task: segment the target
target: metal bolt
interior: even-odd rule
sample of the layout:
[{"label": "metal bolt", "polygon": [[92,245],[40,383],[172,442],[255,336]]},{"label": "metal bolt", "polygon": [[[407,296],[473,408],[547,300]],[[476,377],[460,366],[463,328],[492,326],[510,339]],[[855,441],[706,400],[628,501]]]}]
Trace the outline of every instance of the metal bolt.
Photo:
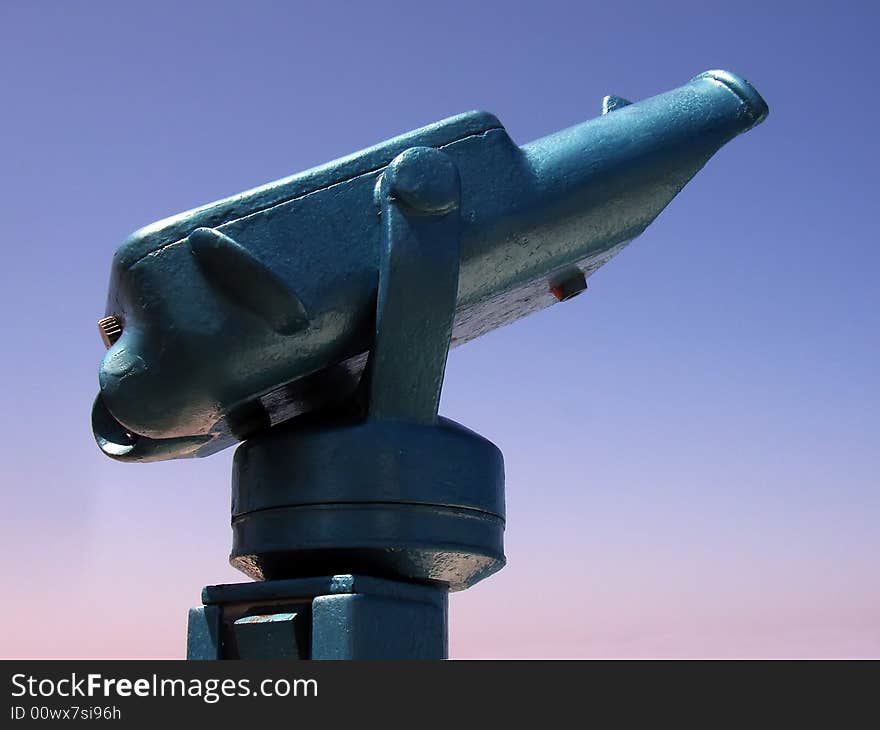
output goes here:
[{"label": "metal bolt", "polygon": [[123,331],[121,319],[114,315],[100,319],[97,323],[102,340],[108,349],[119,339]]}]

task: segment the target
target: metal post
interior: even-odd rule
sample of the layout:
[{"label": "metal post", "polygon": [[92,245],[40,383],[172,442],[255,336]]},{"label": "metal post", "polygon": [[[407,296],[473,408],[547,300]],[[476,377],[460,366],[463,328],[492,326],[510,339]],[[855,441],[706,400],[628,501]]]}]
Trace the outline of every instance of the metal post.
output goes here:
[{"label": "metal post", "polygon": [[282,580],[206,587],[203,592],[203,606],[190,609],[187,638],[187,658],[195,660],[226,659],[313,659],[317,660],[400,659],[444,659],[447,655],[447,592],[444,588],[352,575]]}]

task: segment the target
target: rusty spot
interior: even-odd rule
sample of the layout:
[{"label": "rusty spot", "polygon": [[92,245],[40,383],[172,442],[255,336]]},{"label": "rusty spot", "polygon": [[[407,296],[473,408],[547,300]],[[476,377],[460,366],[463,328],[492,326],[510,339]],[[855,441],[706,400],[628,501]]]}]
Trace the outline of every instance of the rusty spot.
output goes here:
[{"label": "rusty spot", "polygon": [[559,277],[551,281],[550,290],[556,299],[561,302],[566,301],[578,295],[587,289],[587,284],[584,272],[579,269],[566,272]]}]

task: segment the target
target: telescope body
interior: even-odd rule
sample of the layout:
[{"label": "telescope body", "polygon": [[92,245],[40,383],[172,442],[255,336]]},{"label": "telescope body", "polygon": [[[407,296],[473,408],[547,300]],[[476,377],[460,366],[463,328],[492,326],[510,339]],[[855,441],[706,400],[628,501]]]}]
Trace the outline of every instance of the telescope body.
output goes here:
[{"label": "telescope body", "polygon": [[442,149],[460,174],[460,271],[451,345],[456,346],[583,290],[587,278],[645,229],[720,146],[761,121],[768,114],[764,101],[747,82],[728,72],[711,71],[674,90],[635,104],[611,98],[603,116],[518,147],[493,115],[474,111],[442,121],[328,164],[149,225],[130,236],[114,255],[106,314],[120,326],[100,366],[100,392],[92,413],[97,443],[107,455],[120,460],[144,461],[210,454],[275,424],[350,399],[362,376],[374,333],[382,224],[375,198],[377,181],[394,158],[413,146]]}]

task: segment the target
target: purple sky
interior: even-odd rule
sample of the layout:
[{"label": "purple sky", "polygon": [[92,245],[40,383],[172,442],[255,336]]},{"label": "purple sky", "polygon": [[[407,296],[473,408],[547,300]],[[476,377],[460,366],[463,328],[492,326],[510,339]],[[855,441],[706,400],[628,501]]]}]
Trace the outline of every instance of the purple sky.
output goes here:
[{"label": "purple sky", "polygon": [[6,0],[0,4],[0,128],[4,419],[0,420],[4,620],[0,656],[182,656],[186,613],[204,584],[244,579],[227,565],[230,450],[209,459],[138,466],[112,463],[93,444],[88,418],[103,349],[94,323],[103,311],[110,257],[126,234],[146,223],[338,157],[412,128],[473,107],[493,111],[520,144],[595,115],[606,92],[639,99],[676,87],[707,68],[729,68],[749,78],[771,105],[769,121],[722,150],[639,240],[591,279],[590,292],[456,350],[450,359],[441,412],[494,440],[507,457],[507,568],[451,602],[452,657],[761,656],[880,656],[880,482],[877,172],[878,166],[877,3],[488,2],[402,3],[72,3]]}]

